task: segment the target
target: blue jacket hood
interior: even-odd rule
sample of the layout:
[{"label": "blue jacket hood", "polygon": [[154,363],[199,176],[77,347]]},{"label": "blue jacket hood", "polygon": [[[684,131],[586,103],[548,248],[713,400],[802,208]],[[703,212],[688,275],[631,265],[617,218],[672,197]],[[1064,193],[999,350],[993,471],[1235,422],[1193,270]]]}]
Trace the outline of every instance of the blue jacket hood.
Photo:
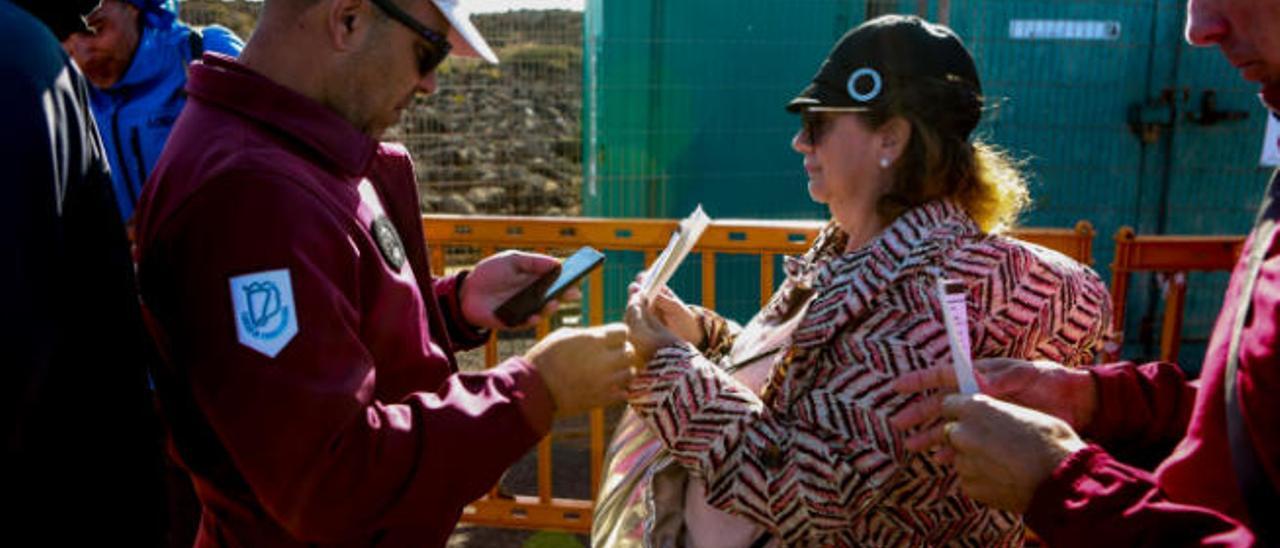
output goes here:
[{"label": "blue jacket hood", "polygon": [[178,11],[177,4],[177,0],[123,0],[138,8],[145,16],[149,24],[156,26],[166,26],[173,23],[176,20]]},{"label": "blue jacket hood", "polygon": [[169,131],[185,103],[186,66],[204,50],[236,56],[244,44],[225,27],[213,26],[194,29],[175,19],[156,24],[161,19],[148,16],[143,22],[137,47],[129,67],[119,81],[106,90],[90,88],[90,101],[111,166],[113,183],[122,217],[127,220],[132,216],[134,205],[148,175],[163,149]]}]

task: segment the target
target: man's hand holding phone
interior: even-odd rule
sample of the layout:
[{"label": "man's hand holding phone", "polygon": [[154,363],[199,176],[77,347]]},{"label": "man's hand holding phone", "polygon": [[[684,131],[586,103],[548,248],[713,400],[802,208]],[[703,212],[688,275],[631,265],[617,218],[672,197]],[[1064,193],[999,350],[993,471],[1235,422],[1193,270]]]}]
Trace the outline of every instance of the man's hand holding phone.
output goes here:
[{"label": "man's hand holding phone", "polygon": [[494,313],[498,320],[508,327],[517,327],[535,324],[543,315],[539,311],[549,314],[546,310],[547,306],[560,300],[562,296],[571,292],[575,299],[580,298],[580,293],[576,287],[580,280],[603,263],[605,256],[589,246],[584,246],[568,257],[554,269],[546,271],[537,279],[509,298],[495,309]]},{"label": "man's hand holding phone", "polygon": [[604,255],[589,247],[582,247],[562,263],[551,256],[514,251],[508,251],[494,255],[478,263],[463,285],[462,304],[464,317],[475,326],[495,329],[516,329],[534,326],[557,309],[561,301],[572,301],[582,298],[576,284],[604,261]]},{"label": "man's hand holding phone", "polygon": [[[583,247],[562,262],[550,256],[514,251],[499,253],[478,263],[463,283],[461,298],[464,318],[473,325],[490,328],[521,328],[534,326],[557,309],[560,301],[581,299],[576,283],[603,263],[604,255],[589,247]],[[555,404],[557,416],[572,416],[592,408],[608,405],[622,400],[636,364],[635,350],[628,340],[626,326],[617,323],[586,328],[562,328],[548,334],[526,352],[524,358],[542,378]]]},{"label": "man's hand holding phone", "polygon": [[495,310],[508,300],[550,273],[559,272],[560,262],[552,256],[516,251],[506,251],[488,257],[476,264],[465,280],[460,297],[463,316],[471,324],[481,328],[496,329],[523,328],[537,325],[543,317],[547,317],[557,309],[561,300],[566,301],[580,299],[580,292],[574,287],[535,310],[519,324],[509,325],[496,316]]}]

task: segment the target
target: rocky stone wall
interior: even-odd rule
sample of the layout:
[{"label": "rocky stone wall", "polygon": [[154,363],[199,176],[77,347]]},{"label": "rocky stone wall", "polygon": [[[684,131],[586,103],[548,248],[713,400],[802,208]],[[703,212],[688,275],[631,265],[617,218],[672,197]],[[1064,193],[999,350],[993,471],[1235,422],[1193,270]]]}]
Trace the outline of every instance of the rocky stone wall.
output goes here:
[{"label": "rocky stone wall", "polygon": [[[568,216],[580,215],[581,207],[582,13],[562,10],[528,10],[475,16],[475,23],[502,60],[497,66],[470,59],[451,58],[439,69],[439,89],[431,97],[419,97],[383,139],[403,142],[414,155],[424,212]],[[207,0],[188,0],[182,3],[182,18],[196,25],[223,24],[248,39],[262,2]]]}]

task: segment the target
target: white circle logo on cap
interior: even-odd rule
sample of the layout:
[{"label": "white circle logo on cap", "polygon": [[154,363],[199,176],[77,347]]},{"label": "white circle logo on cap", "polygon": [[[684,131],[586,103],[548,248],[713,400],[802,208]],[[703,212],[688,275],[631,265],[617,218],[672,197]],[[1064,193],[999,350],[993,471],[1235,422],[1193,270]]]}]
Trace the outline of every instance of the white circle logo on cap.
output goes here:
[{"label": "white circle logo on cap", "polygon": [[[879,95],[882,89],[882,79],[880,74],[875,70],[868,67],[864,67],[853,72],[850,76],[847,82],[847,91],[850,97],[857,101],[865,103],[871,101]],[[871,87],[867,92],[858,92],[858,85],[864,77],[870,79]]]}]

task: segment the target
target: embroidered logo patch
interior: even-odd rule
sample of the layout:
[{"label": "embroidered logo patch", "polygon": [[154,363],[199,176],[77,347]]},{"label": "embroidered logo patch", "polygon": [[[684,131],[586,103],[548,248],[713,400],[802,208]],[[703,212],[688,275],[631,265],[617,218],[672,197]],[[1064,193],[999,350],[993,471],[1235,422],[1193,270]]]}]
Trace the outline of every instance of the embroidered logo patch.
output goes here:
[{"label": "embroidered logo patch", "polygon": [[378,216],[372,223],[371,230],[385,260],[397,271],[401,269],[406,261],[406,257],[403,245],[393,224],[386,216]]},{"label": "embroidered logo patch", "polygon": [[230,287],[234,318],[239,342],[244,345],[272,358],[276,357],[298,332],[297,316],[288,268],[247,274],[230,278]]}]

